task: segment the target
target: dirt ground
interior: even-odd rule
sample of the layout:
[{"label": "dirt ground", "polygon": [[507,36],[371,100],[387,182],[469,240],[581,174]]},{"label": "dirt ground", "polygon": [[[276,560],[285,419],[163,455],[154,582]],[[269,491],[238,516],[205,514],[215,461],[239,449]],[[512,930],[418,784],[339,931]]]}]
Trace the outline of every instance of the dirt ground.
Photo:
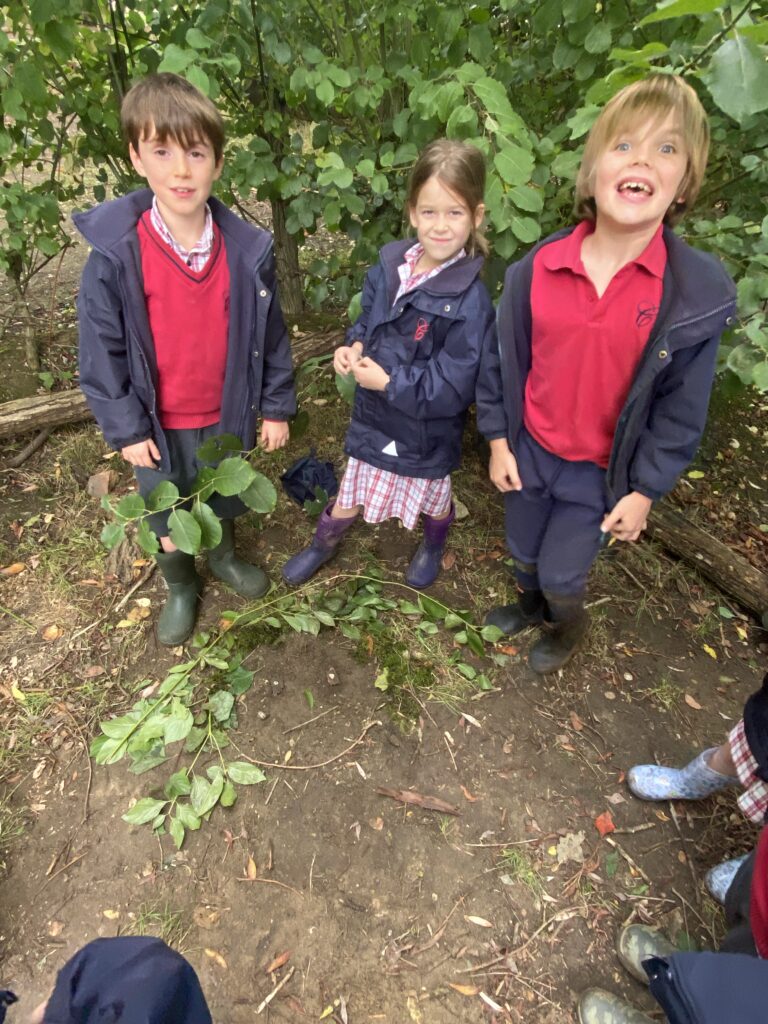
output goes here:
[{"label": "dirt ground", "polygon": [[[234,808],[219,809],[176,850],[170,839],[120,819],[135,798],[163,787],[168,766],[137,777],[123,763],[99,768],[86,755],[101,720],[128,710],[140,688],[162,677],[181,654],[158,647],[152,627],[164,594],[156,573],[124,600],[148,570],[134,550],[121,562],[100,549],[98,535],[106,519],[85,488],[89,475],[109,467],[120,471],[115,494],[127,492],[131,477],[109,456],[94,425],[59,430],[23,468],[0,473],[0,567],[24,566],[0,578],[0,711],[3,717],[0,901],[3,985],[16,989],[27,1007],[44,995],[64,961],[91,937],[130,933],[160,934],[183,951],[197,969],[216,1021],[249,1021],[275,984],[285,983],[259,1016],[266,1021],[515,1022],[550,1024],[572,1021],[578,991],[594,983],[624,994],[653,1015],[648,995],[622,972],[612,948],[620,925],[633,920],[657,923],[683,948],[712,948],[723,931],[722,915],[700,882],[709,865],[750,847],[756,831],[741,818],[731,791],[699,804],[649,805],[633,799],[622,780],[629,766],[648,759],[681,763],[706,744],[720,741],[766,670],[768,639],[752,618],[650,542],[610,550],[595,568],[590,595],[592,626],[586,647],[560,675],[538,679],[524,662],[531,635],[505,647],[506,665],[477,660],[492,681],[492,690],[414,690],[408,667],[423,657],[416,629],[401,615],[386,627],[414,657],[385,694],[374,686],[387,645],[378,634],[351,641],[336,630],[288,635],[247,652],[255,686],[237,701],[238,726],[230,735],[236,750],[268,764],[265,783],[242,788]],[[681,484],[675,499],[758,564],[764,565],[768,485],[764,456],[768,415],[766,399],[746,395],[718,409],[693,477]],[[454,481],[468,514],[453,530],[446,568],[432,592],[448,605],[481,615],[507,593],[500,502],[485,479],[483,451],[470,429],[465,465]],[[259,459],[271,479],[312,444],[340,468],[344,408],[326,376],[317,373],[301,384],[311,432],[284,453]],[[279,565],[310,533],[307,516],[281,494],[277,510],[263,523],[247,518],[240,546],[279,579]],[[389,524],[355,531],[325,578],[373,565],[399,583],[415,539]],[[203,628],[215,628],[223,608],[242,608],[240,600],[209,580],[200,614]],[[377,792],[380,786],[437,797],[456,807],[456,815],[405,805]],[[72,365],[71,339],[63,335],[44,352],[48,366]],[[138,597],[151,612],[128,629],[117,626]],[[616,830],[602,838],[595,821],[608,811]]]}]

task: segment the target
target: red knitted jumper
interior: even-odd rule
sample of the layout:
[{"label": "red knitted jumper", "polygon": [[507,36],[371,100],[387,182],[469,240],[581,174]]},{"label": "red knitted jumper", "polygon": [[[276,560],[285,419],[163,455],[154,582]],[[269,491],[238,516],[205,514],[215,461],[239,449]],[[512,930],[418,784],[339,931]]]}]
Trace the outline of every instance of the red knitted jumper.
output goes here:
[{"label": "red knitted jumper", "polygon": [[220,232],[214,224],[214,242],[211,254],[202,271],[194,272],[167,245],[153,227],[148,210],[140,219],[138,229],[144,285],[149,323],[154,343],[158,372],[157,404],[160,423],[166,429],[195,428],[211,425],[219,420],[228,346],[230,280],[225,248]]}]

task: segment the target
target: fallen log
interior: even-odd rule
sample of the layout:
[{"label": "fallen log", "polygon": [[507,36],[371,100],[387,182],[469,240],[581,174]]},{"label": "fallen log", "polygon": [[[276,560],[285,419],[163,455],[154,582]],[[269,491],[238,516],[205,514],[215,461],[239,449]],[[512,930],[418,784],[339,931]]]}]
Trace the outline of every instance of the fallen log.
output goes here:
[{"label": "fallen log", "polygon": [[[0,404],[0,439],[87,420],[93,417],[80,390],[72,390],[20,399]],[[292,339],[292,354],[294,366],[297,367],[306,360],[332,351],[342,336],[340,331],[313,333]]]},{"label": "fallen log", "polygon": [[768,575],[758,569],[742,556],[699,527],[692,524],[678,511],[664,503],[654,507],[649,517],[647,533],[674,554],[697,569],[708,579],[745,608],[757,614],[764,627],[768,628]]}]

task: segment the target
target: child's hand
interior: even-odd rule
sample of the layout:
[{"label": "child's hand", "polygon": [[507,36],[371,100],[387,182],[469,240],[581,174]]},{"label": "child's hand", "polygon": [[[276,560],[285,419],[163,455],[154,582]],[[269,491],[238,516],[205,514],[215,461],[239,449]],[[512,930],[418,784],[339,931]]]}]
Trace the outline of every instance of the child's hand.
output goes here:
[{"label": "child's hand", "polygon": [[145,441],[126,446],[121,449],[121,454],[124,459],[135,467],[156,468],[156,464],[160,462],[161,456],[158,448],[154,441],[150,438]]},{"label": "child's hand", "polygon": [[637,492],[631,492],[616,503],[614,507],[604,519],[601,525],[601,530],[604,534],[610,532],[616,539],[632,542],[636,541],[647,525],[647,517],[652,505],[652,500]]},{"label": "child's hand", "polygon": [[491,454],[489,468],[489,477],[498,490],[502,492],[520,491],[524,487],[520,478],[516,459],[509,447],[506,439],[502,438],[490,441]]},{"label": "child's hand", "polygon": [[368,389],[378,391],[383,391],[389,382],[390,378],[384,369],[377,363],[369,357],[365,357],[358,360],[352,367],[352,372],[357,383],[361,386]]},{"label": "child's hand", "polygon": [[350,346],[341,346],[335,350],[333,364],[336,372],[343,375],[347,375],[362,356],[363,346],[361,342],[356,341]]},{"label": "child's hand", "polygon": [[289,428],[287,422],[277,421],[271,421],[265,419],[262,424],[260,436],[260,443],[266,452],[270,452],[282,448],[287,444],[289,437]]}]

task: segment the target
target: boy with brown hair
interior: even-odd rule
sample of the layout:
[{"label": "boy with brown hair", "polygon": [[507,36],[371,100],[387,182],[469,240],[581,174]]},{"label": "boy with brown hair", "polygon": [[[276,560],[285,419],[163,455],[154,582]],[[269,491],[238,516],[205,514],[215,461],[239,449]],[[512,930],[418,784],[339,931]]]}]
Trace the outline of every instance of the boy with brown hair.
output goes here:
[{"label": "boy with brown hair", "polygon": [[585,589],[589,569],[608,534],[626,542],[638,539],[652,504],[670,490],[695,453],[705,423],[720,334],[735,314],[735,287],[715,257],[692,249],[671,230],[698,195],[708,154],[709,132],[706,115],[694,90],[677,75],[655,75],[621,89],[602,110],[589,134],[576,185],[576,227],[553,235],[508,269],[498,311],[499,350],[488,357],[478,384],[478,423],[491,445],[490,477],[505,496],[506,532],[520,594],[516,603],[493,609],[485,620],[512,635],[531,625],[543,625],[544,635],[531,650],[528,663],[540,674],[560,669],[576,650],[586,630]]},{"label": "boy with brown hair", "polygon": [[[74,223],[93,248],[84,269],[78,300],[80,335],[80,384],[106,439],[134,468],[140,492],[145,498],[161,481],[171,481],[185,498],[200,468],[196,450],[211,436],[230,432],[248,449],[253,443],[258,412],[262,412],[261,445],[269,452],[286,445],[289,418],[296,412],[290,346],[277,295],[272,238],[268,232],[245,223],[209,194],[223,164],[224,127],[215,106],[185,79],[165,72],[149,76],[128,91],[120,112],[132,164],[150,187],[73,216]],[[161,540],[157,560],[170,592],[158,624],[158,640],[167,646],[182,643],[193,630],[202,582],[195,569],[194,557],[178,549],[169,535],[168,510],[150,515],[149,524]],[[246,597],[256,598],[270,585],[262,570],[237,558],[234,546],[234,518],[247,510],[239,499],[214,495],[207,501],[222,521],[222,541],[207,554],[212,574]]]}]

